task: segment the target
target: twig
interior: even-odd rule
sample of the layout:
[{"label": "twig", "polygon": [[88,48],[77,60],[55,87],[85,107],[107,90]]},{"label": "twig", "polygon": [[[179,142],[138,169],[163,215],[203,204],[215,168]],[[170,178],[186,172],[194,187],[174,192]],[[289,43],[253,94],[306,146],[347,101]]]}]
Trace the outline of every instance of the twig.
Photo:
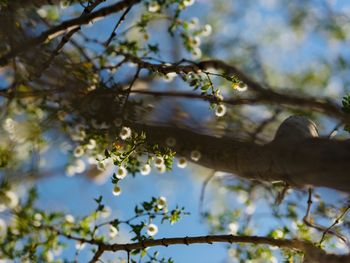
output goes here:
[{"label": "twig", "polygon": [[346,238],[340,234],[330,229],[334,226],[332,226],[329,228],[328,229],[322,226],[315,224],[310,221],[311,214],[312,198],[312,194],[313,190],[314,189],[310,188],[308,190],[308,199],[307,204],[308,204],[306,213],[303,219],[303,222],[308,226],[324,233],[328,233],[337,237],[343,241],[346,245],[348,243]]},{"label": "twig", "polygon": [[327,138],[331,139],[332,138],[336,135],[339,128],[340,128],[342,124],[341,122],[337,124],[332,130],[327,137]]},{"label": "twig", "polygon": [[209,175],[205,180],[202,185],[200,196],[199,209],[199,211],[202,211],[203,203],[205,195],[205,191],[207,186],[209,182],[215,175],[215,171],[213,171],[213,172],[209,174]]},{"label": "twig", "polygon": [[[328,227],[323,233],[320,242],[319,240],[319,244],[323,244],[321,243],[323,242],[325,238],[327,233],[329,233],[329,232],[334,226],[338,224],[342,217],[343,218],[349,210],[350,209],[350,205],[348,205],[344,210],[336,219],[333,224]],[[348,246],[349,248],[349,243],[346,239],[345,241],[342,239]],[[345,240],[345,237],[344,238]]]},{"label": "twig", "polygon": [[64,22],[45,31],[38,36],[30,39],[19,45],[20,46],[15,47],[0,58],[0,66],[6,65],[10,59],[31,48],[38,45],[51,40],[63,34],[68,30],[73,30],[82,25],[90,23],[99,18],[107,16],[111,14],[116,13],[128,7],[133,4],[139,3],[142,0],[124,0],[112,5],[102,8],[99,10],[89,14],[76,18],[64,21]]},{"label": "twig", "polygon": [[251,135],[253,141],[257,141],[256,140],[258,136],[266,127],[268,125],[272,122],[274,122],[277,118],[281,112],[281,109],[276,109],[271,117],[266,119],[260,123],[260,124]]},{"label": "twig", "polygon": [[104,251],[103,247],[101,246],[99,246],[98,250],[96,252],[93,257],[90,261],[90,263],[94,263],[98,261],[99,261],[99,259],[103,253]]},{"label": "twig", "polygon": [[141,70],[141,69],[142,68],[138,67],[136,72],[126,92],[126,98],[125,98],[123,107],[122,111],[121,115],[122,113],[122,125],[125,120],[125,114],[126,116],[125,112],[127,107],[129,96],[131,92],[131,90],[138,77]]},{"label": "twig", "polygon": [[276,205],[280,205],[284,199],[286,195],[288,190],[290,189],[290,185],[286,182],[283,182],[284,186],[283,184],[283,188],[280,192],[279,191],[277,196],[275,202]]},{"label": "twig", "polygon": [[115,36],[117,34],[115,33],[118,28],[123,21],[124,21],[126,16],[129,12],[131,9],[133,5],[130,5],[124,12],[116,24],[112,32],[109,37],[106,41],[104,45],[106,46],[104,47],[108,47],[108,46]]},{"label": "twig", "polygon": [[[66,33],[62,38],[60,42],[56,47],[51,53],[49,58],[41,66],[34,74],[34,78],[29,79],[32,80],[35,78],[39,78],[42,74],[50,65],[54,59],[59,53],[63,48],[66,43],[71,39],[74,34],[80,30],[82,30],[81,29],[80,25],[79,27],[73,29]],[[86,7],[84,9],[81,15],[81,17],[82,17],[90,13],[95,9],[98,5],[107,0],[96,0],[96,1],[90,4]]]},{"label": "twig", "polygon": [[127,60],[136,64],[140,67],[147,69],[153,72],[158,72],[165,75],[174,72],[178,74],[185,74],[193,72],[197,73],[210,68],[221,70],[227,76],[235,75],[257,94],[257,98],[261,101],[272,102],[281,105],[294,105],[311,108],[320,112],[326,113],[330,116],[334,116],[341,120],[345,121],[350,118],[342,112],[341,108],[334,103],[328,101],[310,98],[311,97],[293,95],[280,93],[273,90],[264,88],[261,84],[255,81],[234,66],[226,64],[226,63],[220,60],[205,60],[197,63],[186,60],[180,61],[190,63],[185,65],[172,64],[168,66],[163,64],[156,64],[145,61],[137,57],[127,53],[118,52],[118,54],[124,56]]}]

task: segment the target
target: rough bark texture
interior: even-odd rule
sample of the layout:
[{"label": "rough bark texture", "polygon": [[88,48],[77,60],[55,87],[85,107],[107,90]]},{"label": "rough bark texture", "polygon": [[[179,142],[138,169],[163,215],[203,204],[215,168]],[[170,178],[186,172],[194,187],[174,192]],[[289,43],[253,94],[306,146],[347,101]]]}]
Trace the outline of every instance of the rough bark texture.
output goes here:
[{"label": "rough bark texture", "polygon": [[265,145],[260,145],[253,143],[240,141],[230,138],[220,138],[208,135],[199,134],[183,128],[137,125],[133,125],[133,129],[146,131],[149,141],[155,143],[164,144],[166,138],[171,137],[175,138],[177,142],[174,148],[178,155],[190,158],[191,151],[199,150],[203,156],[197,163],[203,166],[220,171],[228,172],[243,177],[268,181],[283,180],[292,185],[299,187],[308,185],[328,187],[343,191],[350,192],[350,142],[317,138],[318,134],[315,124],[306,118],[299,116],[292,116],[283,122],[277,132],[273,141]]}]

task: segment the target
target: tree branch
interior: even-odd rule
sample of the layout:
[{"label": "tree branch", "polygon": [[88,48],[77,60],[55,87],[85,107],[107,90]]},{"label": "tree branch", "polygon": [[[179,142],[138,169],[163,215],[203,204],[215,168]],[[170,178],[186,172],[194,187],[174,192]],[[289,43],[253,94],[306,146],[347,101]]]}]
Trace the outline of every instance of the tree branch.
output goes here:
[{"label": "tree branch", "polygon": [[229,76],[234,75],[246,84],[257,94],[255,100],[261,102],[265,102],[310,108],[326,114],[330,116],[335,117],[343,121],[349,121],[350,118],[344,114],[340,107],[328,100],[322,99],[316,99],[305,96],[298,96],[290,94],[286,94],[280,93],[271,89],[268,89],[259,83],[255,81],[250,77],[234,66],[228,64],[220,60],[206,60],[196,63],[197,62],[187,61],[191,63],[183,66],[178,63],[170,65],[150,63],[130,54],[121,53],[125,58],[125,59],[138,65],[139,67],[147,69],[153,72],[159,72],[165,75],[166,74],[174,72],[178,74],[182,73],[199,72],[203,70],[208,70],[212,68],[223,71],[225,75]]},{"label": "tree branch", "polygon": [[87,24],[94,21],[99,18],[104,17],[109,15],[120,11],[130,6],[140,2],[142,0],[123,0],[115,4],[102,8],[99,10],[83,16],[62,22],[62,23],[49,29],[38,36],[27,40],[26,42],[14,48],[0,58],[0,66],[6,65],[10,59],[31,48],[35,46],[51,40],[64,33],[68,30],[73,30],[79,27],[84,24]]},{"label": "tree branch", "polygon": [[[226,137],[217,137],[198,133],[184,128],[155,125],[155,126],[131,122],[127,123],[131,128],[138,132],[142,131],[146,132],[148,142],[166,146],[164,145],[167,138],[171,137],[175,138],[177,143],[173,148],[179,156],[183,156],[191,160],[191,151],[196,150],[201,151],[202,157],[197,163],[205,167],[216,170],[235,174],[250,179],[256,179],[266,181],[284,181],[292,186],[301,187],[307,185],[322,186],[350,192],[350,179],[345,171],[350,170],[350,142],[311,137],[301,137],[300,133],[312,128],[304,118],[295,116],[291,119],[303,119],[305,127],[293,127],[293,125],[280,125],[290,132],[281,137],[283,128],[279,133],[277,137],[271,142],[265,145],[259,145],[254,143],[241,141],[238,139]],[[285,123],[291,122],[289,118]]]},{"label": "tree branch", "polygon": [[182,237],[155,239],[149,239],[134,243],[120,244],[101,244],[90,262],[92,263],[97,261],[102,254],[107,251],[129,251],[143,249],[150,247],[176,245],[183,244],[181,245],[202,244],[225,243],[240,243],[260,245],[267,245],[301,251],[305,253],[308,260],[314,260],[309,262],[322,262],[326,263],[337,262],[349,262],[350,256],[348,255],[337,255],[327,254],[319,248],[315,247],[312,243],[295,239],[277,239],[268,237],[252,236],[217,235],[209,235],[211,236]]},{"label": "tree branch", "polygon": [[[49,57],[43,64],[39,66],[39,69],[35,71],[34,76],[35,77],[40,77],[44,70],[48,68],[54,59],[59,53],[63,48],[67,42],[71,39],[74,34],[80,30],[82,30],[81,29],[80,25],[79,27],[73,29],[67,32],[62,38],[60,42],[56,47],[51,53]],[[107,0],[97,0],[85,7],[81,15],[81,17],[85,16],[87,14],[91,13],[93,9],[95,9],[98,5]]]}]

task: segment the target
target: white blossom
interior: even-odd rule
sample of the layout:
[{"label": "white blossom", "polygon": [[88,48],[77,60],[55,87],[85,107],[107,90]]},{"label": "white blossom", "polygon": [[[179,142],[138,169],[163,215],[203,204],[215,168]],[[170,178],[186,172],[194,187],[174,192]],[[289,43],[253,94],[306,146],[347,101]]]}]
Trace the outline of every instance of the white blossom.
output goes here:
[{"label": "white blossom", "polygon": [[158,172],[161,173],[165,173],[166,171],[166,167],[163,163],[163,165],[157,167]]},{"label": "white blossom", "polygon": [[335,243],[335,247],[340,250],[344,250],[347,249],[347,245],[346,242],[345,244],[343,240],[339,239],[337,239]]},{"label": "white blossom", "polygon": [[95,157],[90,156],[89,158],[88,156],[87,162],[90,164],[97,164],[98,162]]},{"label": "white blossom", "polygon": [[127,175],[127,171],[125,167],[121,166],[119,167],[118,168],[116,173],[116,177],[121,180],[122,179],[124,179]]},{"label": "white blossom", "polygon": [[73,215],[69,214],[68,214],[66,215],[65,216],[65,221],[70,224],[73,224],[75,221],[75,219]]},{"label": "white blossom", "polygon": [[87,149],[91,150],[95,148],[96,148],[96,140],[94,139],[90,139],[88,144],[86,145]]},{"label": "white blossom", "polygon": [[45,8],[41,8],[36,11],[38,15],[42,18],[46,18],[48,14],[47,10]]},{"label": "white blossom", "polygon": [[194,4],[195,0],[184,0],[183,3],[186,7],[190,6]]},{"label": "white blossom", "polygon": [[212,31],[212,26],[208,24],[206,24],[203,29],[202,33],[200,34],[203,36],[207,36],[211,35]]},{"label": "white blossom", "polygon": [[166,207],[167,203],[167,201],[165,197],[162,196],[158,198],[157,201],[157,205],[158,209],[162,209],[162,208]]},{"label": "white blossom", "polygon": [[122,140],[125,140],[131,137],[131,129],[128,127],[122,127],[122,128],[119,135]]},{"label": "white blossom", "polygon": [[43,218],[43,216],[39,213],[35,213],[34,216],[34,220],[41,221]]},{"label": "white blossom", "polygon": [[77,250],[81,250],[85,248],[86,244],[87,243],[83,243],[79,241],[78,241],[75,246],[75,247]]},{"label": "white blossom", "polygon": [[74,156],[78,158],[79,157],[81,157],[84,153],[84,148],[81,146],[77,146],[74,151],[73,154]]},{"label": "white blossom", "polygon": [[113,191],[113,195],[118,196],[122,193],[122,191],[120,187],[118,186],[114,186]]},{"label": "white blossom", "polygon": [[150,174],[151,170],[151,166],[148,164],[146,164],[142,166],[140,170],[141,175],[146,176]]},{"label": "white blossom", "polygon": [[215,98],[220,101],[223,101],[224,100],[224,96],[218,92],[215,94]]},{"label": "white blossom", "polygon": [[276,238],[283,238],[284,234],[282,230],[278,229],[274,231],[275,237]]},{"label": "white blossom", "polygon": [[235,235],[236,235],[239,228],[239,225],[235,222],[233,222],[229,224],[229,226],[230,234]]},{"label": "white blossom", "polygon": [[76,171],[75,172],[75,167],[72,165],[68,165],[66,168],[66,175],[69,177],[71,177],[75,175]]},{"label": "white blossom", "polygon": [[60,7],[61,9],[65,9],[70,6],[68,5],[70,4],[69,1],[61,1],[60,3]]},{"label": "white blossom", "polygon": [[158,227],[154,224],[152,223],[148,225],[147,229],[147,233],[149,236],[153,236],[157,234],[158,232]]},{"label": "white blossom", "polygon": [[86,167],[85,162],[80,159],[77,159],[74,164],[76,174],[77,173],[83,173],[85,171]]},{"label": "white blossom", "polygon": [[109,236],[112,240],[114,238],[118,235],[118,231],[119,232],[117,228],[111,225],[109,227]]},{"label": "white blossom", "polygon": [[96,89],[97,88],[95,84],[90,85],[87,89],[88,91],[92,91]]},{"label": "white blossom", "polygon": [[197,150],[193,150],[190,155],[190,156],[192,160],[197,162],[198,161],[199,161],[201,157],[201,153]]},{"label": "white blossom", "polygon": [[158,11],[160,10],[160,6],[157,2],[153,2],[149,4],[148,11],[153,13]]},{"label": "white blossom", "polygon": [[11,118],[7,118],[7,120],[6,118],[3,124],[3,129],[7,131],[9,133],[13,133],[14,131],[15,126],[16,122],[12,119]]},{"label": "white blossom", "polygon": [[215,114],[217,117],[221,117],[225,115],[226,111],[226,106],[222,104],[219,104],[216,109],[215,112]]},{"label": "white blossom", "polygon": [[101,211],[100,212],[100,216],[103,218],[107,218],[111,215],[112,211],[110,207],[109,206],[105,206],[103,210]]},{"label": "white blossom", "polygon": [[193,58],[196,59],[200,59],[202,56],[202,52],[200,48],[196,47],[195,47],[192,52]]},{"label": "white blossom", "polygon": [[189,24],[189,28],[192,29],[196,29],[198,27],[199,23],[199,19],[197,17],[193,17],[190,21]]},{"label": "white blossom", "polygon": [[171,73],[167,73],[164,78],[165,83],[166,82],[170,82],[174,80],[174,79],[177,75],[177,73],[173,72],[169,72]]},{"label": "white blossom", "polygon": [[180,168],[185,168],[187,166],[187,162],[186,158],[182,157],[180,157],[179,159],[178,157],[177,166]]},{"label": "white blossom", "polygon": [[19,201],[18,195],[15,192],[11,191],[7,191],[5,194],[7,201],[7,207],[11,209],[15,208],[18,205]]},{"label": "white blossom", "polygon": [[79,130],[75,129],[77,130],[73,132],[71,136],[72,140],[77,141],[82,141],[84,140],[86,136],[86,132],[83,130]]},{"label": "white blossom", "polygon": [[174,147],[176,144],[176,139],[172,137],[168,137],[166,140],[166,145],[169,147]]},{"label": "white blossom", "polygon": [[41,222],[43,218],[41,214],[39,213],[35,213],[33,217],[34,221],[33,219],[33,225],[37,227],[40,227],[41,226]]},{"label": "white blossom", "polygon": [[198,36],[194,36],[196,37],[193,37],[191,43],[192,41],[192,43],[195,47],[199,47],[201,43],[201,40]]},{"label": "white blossom", "polygon": [[248,88],[246,84],[242,82],[238,83],[237,83],[232,86],[233,88],[234,89],[238,91],[243,92],[247,90]]},{"label": "white blossom", "polygon": [[54,261],[54,255],[51,251],[47,251],[43,256],[45,258],[45,262],[50,262]]},{"label": "white blossom", "polygon": [[242,204],[243,204],[247,201],[249,197],[247,192],[242,190],[238,192],[238,201]]},{"label": "white blossom", "polygon": [[155,157],[154,163],[156,167],[160,167],[164,165],[164,158],[159,156]]}]

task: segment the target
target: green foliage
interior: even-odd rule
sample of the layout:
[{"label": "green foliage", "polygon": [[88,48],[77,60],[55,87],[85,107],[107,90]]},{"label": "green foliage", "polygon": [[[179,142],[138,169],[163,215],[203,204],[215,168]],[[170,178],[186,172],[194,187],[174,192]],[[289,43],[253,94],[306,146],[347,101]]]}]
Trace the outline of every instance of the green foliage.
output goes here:
[{"label": "green foliage", "polygon": [[[118,233],[120,229],[129,229],[132,235],[131,241],[142,241],[151,238],[158,233],[158,229],[150,231],[150,226],[155,222],[159,222],[160,226],[167,222],[173,224],[181,219],[183,216],[188,215],[184,208],[176,208],[169,210],[166,201],[163,196],[158,198],[154,197],[150,200],[142,203],[134,209],[135,215],[126,220],[115,218],[108,220],[105,218],[109,217],[108,207],[104,204],[102,195],[95,199],[97,205],[96,209],[86,216],[76,219],[71,215],[59,212],[50,212],[44,211],[36,207],[36,201],[38,197],[36,190],[33,188],[29,190],[28,195],[14,206],[7,208],[11,210],[11,219],[9,224],[3,229],[5,222],[1,222],[0,228],[2,232],[0,239],[3,245],[0,248],[0,255],[9,259],[15,260],[48,261],[52,261],[53,254],[60,250],[65,249],[72,245],[66,240],[72,240],[77,242],[76,251],[84,250],[83,244],[95,244],[92,242],[103,242],[112,241]],[[144,250],[134,250],[131,255],[136,256],[140,254],[153,262],[172,262],[172,259],[158,258],[156,251],[153,255]],[[11,187],[9,184],[3,183],[0,190],[0,198],[10,191]],[[19,246],[23,243],[24,247]]]},{"label": "green foliage", "polygon": [[348,96],[343,97],[342,102],[342,110],[346,113],[350,113],[350,95],[346,95]]},{"label": "green foliage", "polygon": [[[343,97],[342,102],[342,109],[345,113],[349,114],[350,112],[350,95],[346,95],[348,96]],[[346,131],[350,132],[350,124],[346,124],[344,128]]]}]

